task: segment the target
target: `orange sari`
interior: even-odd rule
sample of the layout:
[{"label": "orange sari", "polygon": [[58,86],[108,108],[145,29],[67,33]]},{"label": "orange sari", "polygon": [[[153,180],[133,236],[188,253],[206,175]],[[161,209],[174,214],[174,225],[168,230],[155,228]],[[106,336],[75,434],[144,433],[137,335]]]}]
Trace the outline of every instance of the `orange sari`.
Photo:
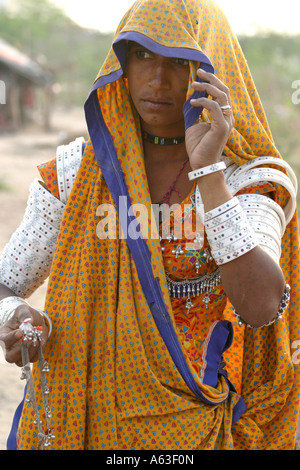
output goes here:
[{"label": "orange sari", "polygon": [[[151,203],[144,165],[140,123],[132,105],[122,70],[126,49],[126,40],[133,40],[156,52],[191,59],[191,84],[199,64],[213,71],[230,87],[236,124],[225,149],[226,156],[239,165],[264,154],[281,158],[274,144],[263,110],[244,57],[225,17],[212,1],[174,0],[142,0],[136,2],[123,19],[117,31],[114,44],[96,80],[86,104],[86,115],[91,139],[86,144],[82,163],[64,214],[50,277],[45,308],[53,323],[53,331],[44,354],[50,365],[50,399],[53,409],[52,426],[56,437],[51,449],[147,450],[256,449],[293,449],[297,423],[299,391],[299,366],[293,363],[293,346],[299,337],[299,252],[297,215],[290,223],[283,238],[281,266],[291,289],[291,302],[283,320],[267,328],[256,330],[238,328],[225,295],[221,287],[210,300],[208,313],[201,305],[205,325],[198,321],[199,305],[195,305],[188,322],[179,300],[171,300],[166,280],[167,252],[163,255],[159,238],[120,238],[100,240],[97,236],[97,207],[105,202],[116,209],[117,223],[124,231],[135,218],[124,219],[124,211],[118,205],[120,196],[126,197],[130,204],[143,202],[151,214]],[[32,449],[38,446],[31,408],[25,402],[18,430],[18,449]],[[184,112],[187,127],[196,119],[189,103],[192,93],[190,87]],[[286,200],[285,190],[276,185],[276,200],[283,206]],[[230,381],[224,363],[225,353],[230,364]],[[39,381],[38,369],[33,369],[37,390]],[[201,119],[208,120],[209,116],[204,112]],[[203,264],[203,269],[214,268]]]}]

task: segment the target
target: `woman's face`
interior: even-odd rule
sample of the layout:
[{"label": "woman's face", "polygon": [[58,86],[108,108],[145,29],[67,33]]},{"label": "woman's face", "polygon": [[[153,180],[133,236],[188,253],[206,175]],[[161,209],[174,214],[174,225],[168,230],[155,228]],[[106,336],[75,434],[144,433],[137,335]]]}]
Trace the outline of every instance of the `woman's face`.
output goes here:
[{"label": "woman's face", "polygon": [[126,63],[125,72],[128,82],[129,89],[133,102],[140,117],[143,130],[155,135],[163,137],[172,137],[184,135],[185,127],[184,128],[183,106],[186,100],[190,72],[188,60],[182,59],[170,58],[155,54],[136,43],[133,43],[129,49]]}]

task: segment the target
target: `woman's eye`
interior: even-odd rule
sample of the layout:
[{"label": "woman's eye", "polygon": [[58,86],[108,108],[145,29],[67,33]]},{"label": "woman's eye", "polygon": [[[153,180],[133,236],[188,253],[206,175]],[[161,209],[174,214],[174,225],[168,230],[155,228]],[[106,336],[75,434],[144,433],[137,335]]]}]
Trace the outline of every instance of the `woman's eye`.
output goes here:
[{"label": "woman's eye", "polygon": [[186,59],[176,58],[174,60],[177,65],[180,65],[185,66],[189,65],[189,60]]},{"label": "woman's eye", "polygon": [[136,52],[136,56],[140,59],[147,59],[151,57],[149,52],[148,52],[144,50],[139,50],[137,51]]}]

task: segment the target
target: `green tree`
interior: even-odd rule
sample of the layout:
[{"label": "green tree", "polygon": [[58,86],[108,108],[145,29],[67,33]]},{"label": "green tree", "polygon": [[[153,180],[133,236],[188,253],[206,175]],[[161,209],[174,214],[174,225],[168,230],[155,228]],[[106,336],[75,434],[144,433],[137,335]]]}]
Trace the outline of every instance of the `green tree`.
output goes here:
[{"label": "green tree", "polygon": [[0,25],[1,37],[34,59],[39,61],[53,73],[55,80],[61,84],[63,90],[59,98],[71,103],[82,104],[102,62],[105,58],[112,39],[111,35],[104,35],[99,32],[82,28],[70,19],[63,10],[54,5],[50,0],[12,0],[8,5],[0,8]]}]

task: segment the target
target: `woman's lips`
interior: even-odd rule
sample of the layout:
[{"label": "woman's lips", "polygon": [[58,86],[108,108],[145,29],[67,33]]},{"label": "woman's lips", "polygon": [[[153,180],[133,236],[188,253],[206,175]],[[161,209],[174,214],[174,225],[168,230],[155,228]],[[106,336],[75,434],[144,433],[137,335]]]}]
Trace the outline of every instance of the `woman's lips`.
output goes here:
[{"label": "woman's lips", "polygon": [[142,100],[145,106],[150,110],[160,110],[169,108],[173,105],[171,103],[163,100],[159,100],[150,98],[147,98]]}]

